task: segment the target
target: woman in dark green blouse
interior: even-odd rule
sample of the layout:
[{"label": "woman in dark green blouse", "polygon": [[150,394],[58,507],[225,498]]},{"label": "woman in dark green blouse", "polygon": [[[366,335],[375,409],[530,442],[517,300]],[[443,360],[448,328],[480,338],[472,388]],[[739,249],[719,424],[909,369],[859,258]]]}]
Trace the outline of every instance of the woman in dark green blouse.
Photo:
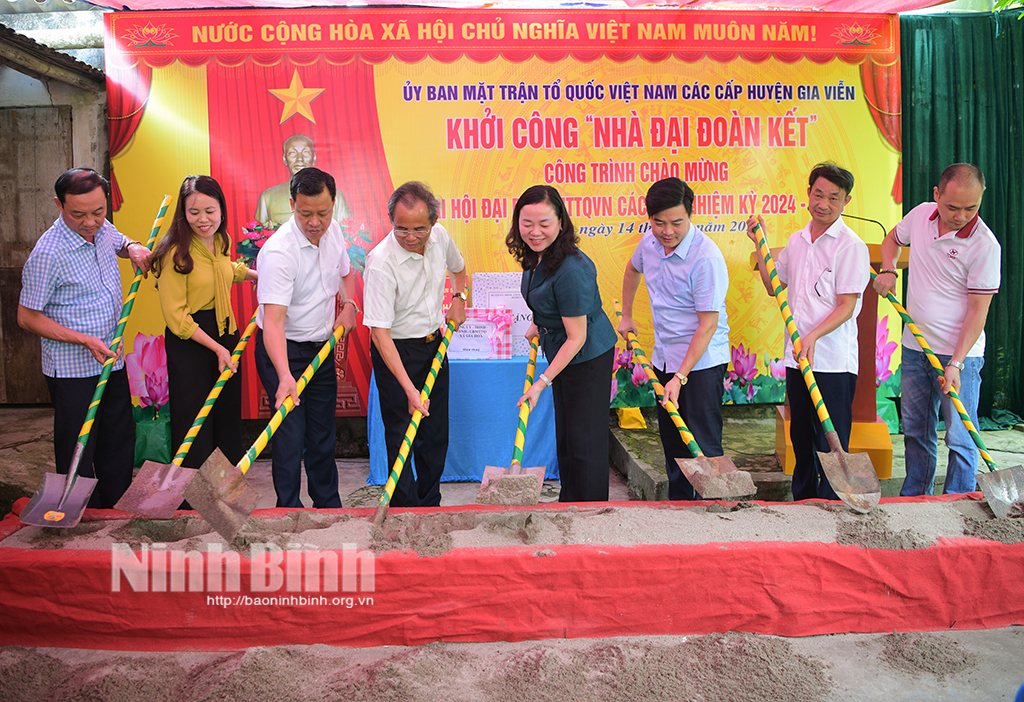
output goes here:
[{"label": "woman in dark green blouse", "polygon": [[533,314],[533,323],[527,333],[528,340],[539,333],[542,347],[549,364],[546,370],[520,400],[534,406],[540,394],[548,387],[552,387],[562,502],[599,501],[608,499],[609,467],[608,411],[616,333],[602,307],[595,264],[577,246],[578,238],[561,196],[554,187],[537,185],[526,190],[517,202],[506,242],[509,251],[523,267],[522,294]]}]

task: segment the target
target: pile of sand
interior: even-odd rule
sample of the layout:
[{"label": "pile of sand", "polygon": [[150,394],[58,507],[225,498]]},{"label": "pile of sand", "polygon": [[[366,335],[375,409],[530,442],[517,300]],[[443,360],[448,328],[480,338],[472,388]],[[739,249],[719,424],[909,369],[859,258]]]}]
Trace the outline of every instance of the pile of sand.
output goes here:
[{"label": "pile of sand", "polygon": [[[1024,542],[1024,520],[996,520],[982,502],[884,503],[867,515],[855,514],[844,505],[820,503],[758,505],[751,503],[683,507],[667,504],[628,507],[617,505],[534,510],[526,509],[482,511],[458,510],[424,513],[391,511],[380,530],[372,526],[369,518],[338,511],[297,511],[273,518],[249,518],[230,548],[246,553],[252,543],[272,544],[283,549],[328,549],[350,544],[379,553],[406,549],[424,556],[437,556],[454,549],[520,547],[554,548],[571,543],[617,546],[751,542],[819,542],[887,549],[925,549],[939,538],[976,537],[1011,543]],[[127,544],[135,550],[145,543],[162,543],[175,550],[205,550],[207,544],[223,542],[204,520],[192,515],[173,520],[132,519],[84,522],[71,529],[25,527],[0,542],[0,547],[43,549],[63,548],[109,550],[113,543]]]},{"label": "pile of sand", "polygon": [[977,658],[955,642],[950,642],[933,634],[920,632],[916,633],[896,633],[886,636],[883,640],[882,658],[890,667],[916,675],[930,673],[940,680],[958,675],[977,666],[978,662]]},{"label": "pile of sand", "polygon": [[10,648],[0,650],[0,699],[28,702],[81,699],[123,702],[145,698],[148,702],[239,700],[250,702],[313,702],[319,700],[418,702],[453,702],[484,699],[501,702],[589,700],[594,702],[656,699],[755,702],[783,698],[792,702],[823,700],[831,685],[821,662],[795,652],[790,642],[781,638],[738,634],[692,637],[650,637],[501,644],[434,644],[413,648],[379,649],[349,649],[314,646],[256,648],[230,653],[123,653]]}]

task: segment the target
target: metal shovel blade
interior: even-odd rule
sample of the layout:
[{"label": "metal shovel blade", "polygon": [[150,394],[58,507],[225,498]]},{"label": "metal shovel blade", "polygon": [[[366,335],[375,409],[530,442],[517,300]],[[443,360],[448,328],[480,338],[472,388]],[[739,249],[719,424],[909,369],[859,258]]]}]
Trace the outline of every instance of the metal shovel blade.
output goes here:
[{"label": "metal shovel blade", "polygon": [[534,505],[538,504],[546,470],[544,466],[523,468],[517,465],[509,469],[486,465],[479,492],[475,500],[478,504],[501,505]]},{"label": "metal shovel blade", "polygon": [[988,504],[997,518],[1024,518],[1024,466],[1019,465],[1006,469],[1002,469],[991,472],[978,474],[977,479]]},{"label": "metal shovel blade", "polygon": [[837,435],[833,443],[832,437],[828,437],[832,450],[828,452],[817,452],[818,458],[831,486],[841,500],[857,512],[866,514],[876,507],[881,497],[880,484],[875,470],[867,453],[850,454],[842,450]]},{"label": "metal shovel blade", "polygon": [[738,499],[756,494],[756,488],[749,472],[739,470],[728,456],[711,457],[699,456],[691,459],[676,458],[678,465],[696,491],[705,499]]},{"label": "metal shovel blade", "polygon": [[215,449],[186,488],[183,496],[198,513],[229,543],[233,541],[246,520],[256,508],[260,495],[247,483],[241,470],[226,459],[219,449]]},{"label": "metal shovel blade", "polygon": [[150,519],[171,519],[181,504],[185,490],[197,473],[196,469],[185,468],[171,464],[163,464],[146,460],[139,470],[128,489],[115,506],[116,509],[140,515]]},{"label": "metal shovel blade", "polygon": [[54,473],[45,473],[43,482],[20,515],[20,521],[24,524],[45,527],[69,528],[76,527],[99,480],[76,475],[70,494],[62,506],[60,503],[66,487],[66,475]]}]

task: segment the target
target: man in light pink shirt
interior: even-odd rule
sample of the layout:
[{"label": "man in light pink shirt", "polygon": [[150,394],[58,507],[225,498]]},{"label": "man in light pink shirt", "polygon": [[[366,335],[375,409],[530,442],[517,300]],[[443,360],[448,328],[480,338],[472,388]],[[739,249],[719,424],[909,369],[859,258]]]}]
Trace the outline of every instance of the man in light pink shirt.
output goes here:
[{"label": "man in light pink shirt", "polygon": [[943,492],[956,493],[976,491],[977,448],[947,394],[955,389],[976,427],[985,342],[984,329],[990,303],[1000,284],[1000,244],[978,214],[985,186],[983,172],[974,164],[955,164],[946,168],[934,190],[934,202],[919,205],[891,230],[881,245],[883,269],[874,282],[874,289],[882,296],[894,290],[897,276],[896,264],[903,246],[910,246],[907,304],[910,315],[946,370],[940,380],[908,328],[903,331],[901,372],[901,402],[907,475],[900,495],[911,496],[933,493],[937,460],[937,427],[940,404],[947,428],[945,440],[950,452]]}]

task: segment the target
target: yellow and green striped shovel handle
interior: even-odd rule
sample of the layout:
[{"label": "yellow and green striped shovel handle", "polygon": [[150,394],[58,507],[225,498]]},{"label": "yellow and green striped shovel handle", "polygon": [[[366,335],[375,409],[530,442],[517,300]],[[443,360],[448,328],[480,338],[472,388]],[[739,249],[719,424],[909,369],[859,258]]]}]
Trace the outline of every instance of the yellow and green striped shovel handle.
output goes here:
[{"label": "yellow and green striped shovel handle", "polygon": [[[635,334],[631,330],[627,335],[627,345],[643,368],[651,381],[656,396],[670,416],[691,453],[694,457],[703,456],[701,449],[673,403],[665,399],[664,390]],[[617,317],[621,318],[621,307],[619,301],[614,300],[614,309]]]},{"label": "yellow and green striped shovel handle", "polygon": [[[759,234],[758,239],[758,245],[765,262],[771,284],[788,332],[792,341],[795,352],[799,355],[802,346],[799,334],[790,308],[788,304],[788,293],[782,286],[775,267],[765,236],[759,224],[754,224],[754,231]],[[819,419],[825,432],[836,432],[807,359],[801,358],[798,362],[803,377],[806,384]]]},{"label": "yellow and green striped shovel handle", "polygon": [[[389,504],[409,454],[414,439],[418,430],[419,423],[423,416],[421,412],[417,411],[413,413],[398,454],[378,503],[379,508]],[[454,323],[449,322],[438,349],[433,360],[424,385],[420,394],[422,404],[428,400],[437,376],[440,371],[443,360],[455,329]]]},{"label": "yellow and green striped shovel handle", "polygon": [[[944,369],[941,363],[906,310],[892,293],[888,293],[886,297],[904,321],[924,352],[939,378],[944,378]],[[964,424],[977,446],[981,455],[990,471],[998,470],[998,466],[989,453],[980,434],[968,415],[967,411],[955,390],[951,389],[948,394]],[[871,272],[872,281],[878,276],[876,272],[872,267]]]},{"label": "yellow and green striped shovel handle", "polygon": [[[77,440],[84,447],[87,442],[107,383],[117,356],[107,357],[103,365],[101,374],[88,409],[86,417]],[[123,306],[110,349],[116,352],[122,340],[125,327],[133,307],[143,275],[140,270],[135,275],[129,291],[129,295]],[[165,195],[150,233],[146,244],[147,248],[152,249],[162,224],[171,199],[169,195]]]},{"label": "yellow and green striped shovel handle", "polygon": [[[173,465],[180,466],[187,455],[194,441],[225,385],[234,373],[230,368],[226,368],[221,374],[208,395],[193,424],[187,433],[172,461]],[[231,355],[232,363],[238,363],[250,337],[256,328],[256,316],[258,312],[258,306]]]},{"label": "yellow and green striped shovel handle", "polygon": [[[529,414],[531,410],[529,402],[523,402],[519,409],[518,422],[514,446],[512,464],[522,464],[523,451]],[[539,339],[535,336],[530,341],[531,347],[528,361],[526,378],[524,384],[524,394],[528,391],[534,382]]]},{"label": "yellow and green striped shovel handle", "polygon": [[[268,424],[242,458],[237,466],[244,475],[263,450],[284,419],[294,406],[294,402],[290,394],[276,411]],[[296,394],[300,395],[325,360],[333,351],[337,343],[345,332],[344,326],[339,325],[335,330],[331,338],[322,346],[317,355],[306,368],[296,383],[297,387]]]}]

